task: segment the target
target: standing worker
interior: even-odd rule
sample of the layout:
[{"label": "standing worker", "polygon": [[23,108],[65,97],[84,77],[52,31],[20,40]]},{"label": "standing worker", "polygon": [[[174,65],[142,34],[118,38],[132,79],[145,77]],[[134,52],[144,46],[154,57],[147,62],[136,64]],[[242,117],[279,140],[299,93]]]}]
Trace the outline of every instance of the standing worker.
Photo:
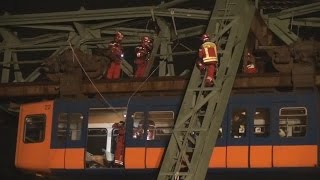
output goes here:
[{"label": "standing worker", "polygon": [[210,42],[208,34],[203,34],[201,38],[201,39],[203,42],[199,49],[199,58],[197,61],[197,65],[200,70],[204,70],[207,69],[207,75],[205,81],[205,85],[206,87],[210,87],[214,85],[215,75],[216,77],[216,71],[218,60],[218,56],[217,51],[216,44],[212,42]]},{"label": "standing worker", "polygon": [[247,53],[247,55],[245,57],[244,61],[246,62],[246,66],[244,68],[244,72],[248,74],[254,74],[258,72],[258,71],[255,65],[255,58],[251,53]]},{"label": "standing worker", "polygon": [[121,66],[123,55],[123,49],[121,45],[121,41],[123,40],[124,36],[121,32],[117,32],[114,37],[114,41],[110,42],[108,46],[108,50],[107,55],[110,59],[111,61],[111,63],[107,70],[106,77],[106,79],[112,79],[112,80],[121,78],[120,77],[121,70]]},{"label": "standing worker", "polygon": [[118,134],[115,140],[116,142],[115,146],[114,159],[114,165],[118,167],[120,167],[124,165],[125,147],[125,122],[121,121],[120,121],[120,123],[116,123],[112,126],[114,130],[118,130]]},{"label": "standing worker", "polygon": [[139,78],[144,76],[145,69],[147,65],[147,63],[150,57],[150,54],[153,48],[152,39],[146,36],[141,39],[141,44],[137,46],[135,50],[136,54],[136,58],[134,62],[136,66],[135,74],[134,78]]}]

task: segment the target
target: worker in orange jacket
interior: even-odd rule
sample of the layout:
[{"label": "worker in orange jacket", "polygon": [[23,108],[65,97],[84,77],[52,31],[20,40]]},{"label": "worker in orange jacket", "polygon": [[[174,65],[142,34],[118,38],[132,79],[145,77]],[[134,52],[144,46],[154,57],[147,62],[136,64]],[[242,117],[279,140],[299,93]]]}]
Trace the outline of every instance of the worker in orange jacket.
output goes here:
[{"label": "worker in orange jacket", "polygon": [[216,70],[218,61],[218,55],[217,51],[216,44],[212,42],[210,42],[208,34],[203,34],[201,38],[201,39],[203,42],[199,49],[199,53],[197,62],[196,62],[199,69],[203,71],[206,69],[207,71],[207,75],[205,81],[205,86],[208,87],[213,86],[216,74]]},{"label": "worker in orange jacket", "polygon": [[110,58],[111,62],[107,70],[106,77],[106,79],[112,79],[112,80],[120,78],[121,68],[122,59],[124,54],[123,53],[123,49],[121,45],[121,41],[123,40],[124,36],[121,32],[117,32],[114,37],[114,41],[113,41],[108,44],[108,51],[107,56]]},{"label": "worker in orange jacket", "polygon": [[256,67],[254,62],[255,58],[251,53],[247,53],[246,57],[245,55],[246,61],[246,66],[244,68],[244,72],[248,74],[254,74],[258,72],[258,71]]},{"label": "worker in orange jacket", "polygon": [[112,125],[113,129],[118,129],[118,135],[116,141],[115,151],[114,156],[114,165],[117,166],[122,166],[124,165],[124,161],[125,141],[125,123],[122,121],[119,122],[121,123],[116,123]]},{"label": "worker in orange jacket", "polygon": [[135,50],[136,54],[136,58],[134,62],[136,66],[135,74],[134,76],[135,78],[139,78],[144,76],[145,69],[147,65],[148,60],[149,60],[152,49],[153,48],[152,39],[146,36],[141,39],[141,44],[137,46]]}]

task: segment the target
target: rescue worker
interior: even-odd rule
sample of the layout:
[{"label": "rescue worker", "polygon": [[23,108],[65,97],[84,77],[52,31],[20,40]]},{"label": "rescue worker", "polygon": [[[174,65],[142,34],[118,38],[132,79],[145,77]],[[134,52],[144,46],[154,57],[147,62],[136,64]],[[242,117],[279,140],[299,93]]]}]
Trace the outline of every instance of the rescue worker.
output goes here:
[{"label": "rescue worker", "polygon": [[247,53],[246,57],[245,58],[246,66],[244,68],[244,73],[246,73],[251,74],[256,73],[258,72],[256,67],[254,63],[255,59],[253,55],[251,53]]},{"label": "rescue worker", "polygon": [[254,63],[250,61],[248,61],[246,66],[245,69],[245,73],[252,74],[253,74],[258,72],[256,68]]},{"label": "rescue worker", "polygon": [[121,70],[121,66],[123,55],[123,49],[121,45],[121,41],[123,40],[124,36],[121,32],[116,32],[116,33],[114,37],[114,41],[110,42],[108,46],[108,51],[107,56],[110,58],[111,62],[110,66],[108,67],[106,75],[106,79],[112,79],[112,80],[121,78],[120,77]]},{"label": "rescue worker", "polygon": [[201,71],[207,70],[207,75],[205,81],[205,86],[208,87],[213,86],[215,78],[217,65],[218,61],[218,56],[217,51],[216,44],[212,42],[210,42],[208,34],[203,34],[201,38],[201,39],[203,43],[200,47],[199,50],[199,57],[196,63],[198,67]]},{"label": "rescue worker", "polygon": [[153,44],[152,39],[146,36],[141,39],[141,44],[137,46],[135,50],[136,56],[136,58],[134,62],[136,66],[135,74],[134,76],[135,78],[139,78],[144,76],[145,69],[150,56],[151,50],[152,52]]},{"label": "rescue worker", "polygon": [[116,123],[112,125],[113,129],[118,129],[118,135],[116,139],[116,143],[114,157],[114,165],[117,166],[123,166],[124,164],[124,160],[125,142],[125,123],[122,121],[119,122],[121,123]]},{"label": "rescue worker", "polygon": [[154,121],[150,120],[148,120],[147,131],[147,140],[153,140],[155,139],[156,131],[155,133],[156,128],[155,130],[155,125]]}]

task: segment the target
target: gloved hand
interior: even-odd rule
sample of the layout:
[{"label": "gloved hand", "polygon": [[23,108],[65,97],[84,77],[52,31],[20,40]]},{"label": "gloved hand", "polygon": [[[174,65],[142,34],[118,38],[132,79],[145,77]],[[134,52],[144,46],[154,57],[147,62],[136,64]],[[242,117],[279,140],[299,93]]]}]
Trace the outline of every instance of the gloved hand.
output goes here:
[{"label": "gloved hand", "polygon": [[199,60],[197,60],[196,63],[197,68],[202,72],[206,70],[206,66]]}]

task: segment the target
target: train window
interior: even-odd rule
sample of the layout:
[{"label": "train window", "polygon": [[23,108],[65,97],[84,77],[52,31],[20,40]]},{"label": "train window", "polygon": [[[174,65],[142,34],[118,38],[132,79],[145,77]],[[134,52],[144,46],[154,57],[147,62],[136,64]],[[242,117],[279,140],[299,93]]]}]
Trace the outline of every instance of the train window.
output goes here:
[{"label": "train window", "polygon": [[43,142],[45,137],[45,130],[46,116],[43,114],[39,115],[32,115],[26,116],[25,120],[24,135],[24,143],[36,143]]},{"label": "train window", "polygon": [[174,112],[172,111],[149,111],[148,114],[147,133],[147,140],[157,140],[170,137],[171,133],[172,135],[172,131],[174,124]]},{"label": "train window", "polygon": [[246,136],[247,113],[246,110],[242,109],[235,109],[232,114],[231,127],[231,136],[234,138],[241,138]]},{"label": "train window", "polygon": [[69,115],[70,121],[70,126],[71,140],[80,140],[81,136],[81,132],[83,117],[83,115],[79,113],[72,113]]},{"label": "train window", "polygon": [[62,113],[59,115],[58,124],[57,133],[58,141],[62,143],[65,143],[66,138],[67,134],[67,122],[68,114],[66,113]]},{"label": "train window", "polygon": [[267,108],[257,108],[255,112],[254,119],[254,135],[257,137],[268,137],[270,133],[270,110]]},{"label": "train window", "polygon": [[302,137],[306,135],[307,123],[307,118],[308,114],[307,113],[307,109],[304,107],[284,107],[279,109],[279,136],[282,137]]},{"label": "train window", "polygon": [[105,151],[107,140],[107,138],[108,132],[106,128],[90,128],[88,129],[87,152],[88,152],[94,155],[104,155],[105,152],[101,149],[104,149]]},{"label": "train window", "polygon": [[136,112],[132,115],[133,119],[133,133],[132,137],[135,139],[143,139],[144,137],[144,112]]}]

